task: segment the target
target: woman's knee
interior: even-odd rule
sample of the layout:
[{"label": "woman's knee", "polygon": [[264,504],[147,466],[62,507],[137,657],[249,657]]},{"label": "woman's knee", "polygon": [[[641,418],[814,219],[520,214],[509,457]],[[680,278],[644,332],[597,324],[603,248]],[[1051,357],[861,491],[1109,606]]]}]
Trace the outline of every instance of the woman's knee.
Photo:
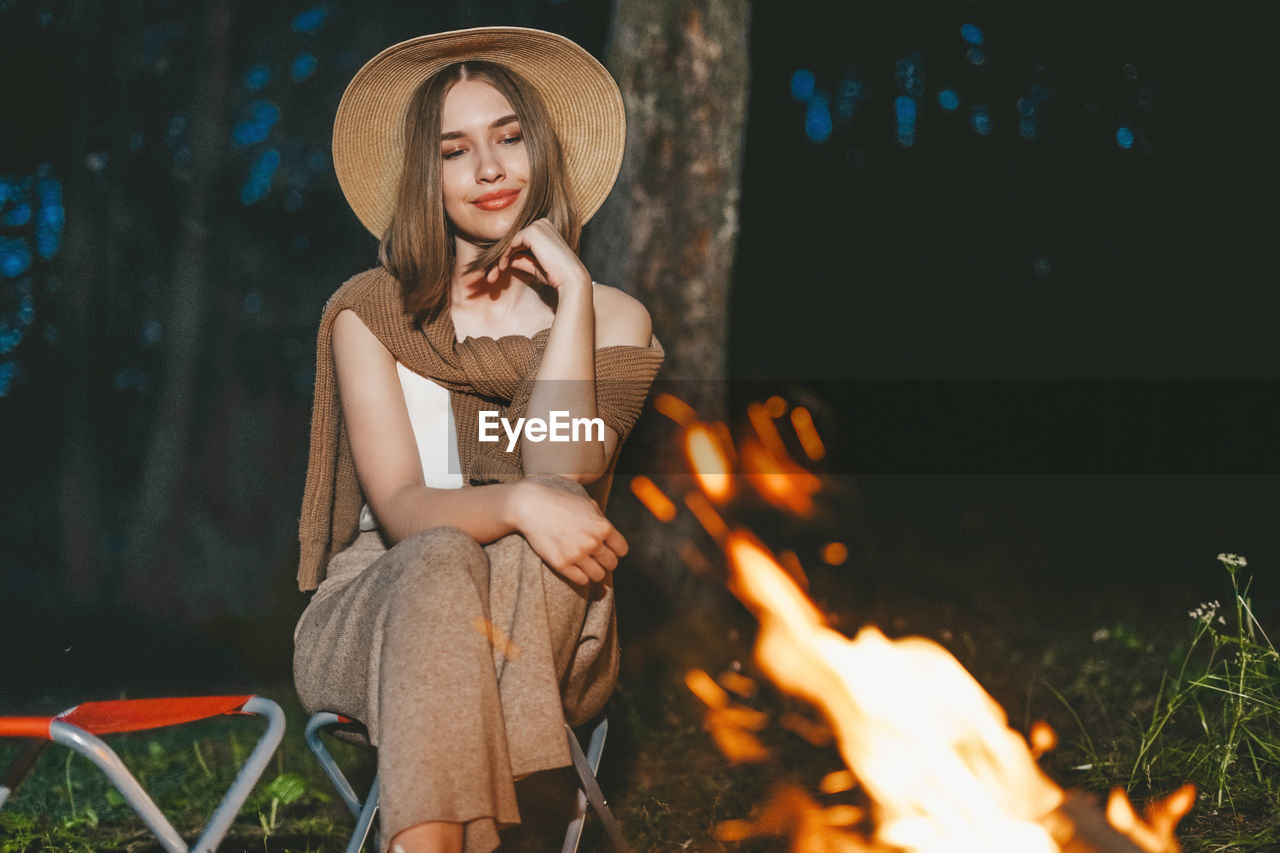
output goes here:
[{"label": "woman's knee", "polygon": [[452,601],[458,592],[475,594],[475,578],[484,576],[488,559],[479,543],[458,528],[441,526],[423,531],[397,544],[393,550],[398,552],[396,561],[399,569],[393,582],[392,601],[419,602],[423,599],[438,601]]}]

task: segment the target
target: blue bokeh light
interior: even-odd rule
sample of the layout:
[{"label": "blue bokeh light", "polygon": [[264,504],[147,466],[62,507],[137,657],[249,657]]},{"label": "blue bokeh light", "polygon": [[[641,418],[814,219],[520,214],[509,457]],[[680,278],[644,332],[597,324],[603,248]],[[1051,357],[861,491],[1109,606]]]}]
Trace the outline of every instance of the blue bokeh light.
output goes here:
[{"label": "blue bokeh light", "polygon": [[0,355],[5,355],[14,351],[21,342],[23,335],[20,330],[8,329],[6,324],[0,323]]},{"label": "blue bokeh light", "polygon": [[895,82],[899,89],[915,97],[919,97],[923,94],[924,78],[923,57],[917,52],[913,51],[897,61],[896,65]]},{"label": "blue bokeh light", "polygon": [[251,118],[238,122],[232,129],[232,141],[235,148],[243,148],[253,145],[266,139],[279,116],[279,109],[272,101],[260,99],[249,104],[249,111]]},{"label": "blue bokeh light", "polygon": [[1038,124],[1034,118],[1030,117],[1022,117],[1019,122],[1019,134],[1025,139],[1032,140],[1038,137]]},{"label": "blue bokeh light", "polygon": [[275,123],[279,116],[279,109],[276,104],[268,100],[260,99],[255,101],[249,106],[254,120],[270,125]]},{"label": "blue bokeh light", "polygon": [[121,392],[133,389],[144,392],[150,389],[150,379],[144,371],[135,367],[126,367],[116,371],[112,378],[112,385],[114,390]]},{"label": "blue bokeh light", "polygon": [[29,203],[24,200],[20,200],[6,209],[0,219],[0,224],[10,227],[19,227],[29,223],[32,216],[32,209]]},{"label": "blue bokeh light", "polygon": [[0,363],[0,396],[6,396],[11,389],[16,370],[16,366],[11,362]]},{"label": "blue bokeh light", "polygon": [[938,101],[940,106],[945,110],[950,112],[956,110],[960,104],[960,98],[954,90],[950,89],[943,89],[938,94]]},{"label": "blue bokeh light", "polygon": [[327,4],[321,4],[302,12],[295,16],[292,22],[292,29],[296,32],[311,34],[317,33],[324,25],[329,15],[329,10]]},{"label": "blue bokeh light", "polygon": [[967,60],[974,66],[982,66],[986,60],[984,49],[977,47],[971,47],[966,53]]},{"label": "blue bokeh light", "polygon": [[325,150],[320,148],[314,148],[307,153],[305,160],[305,165],[307,169],[317,173],[321,173],[326,172],[329,167],[330,161],[329,153]]},{"label": "blue bokeh light", "polygon": [[47,166],[43,166],[37,171],[38,179],[36,189],[37,204],[36,223],[36,246],[39,257],[43,259],[50,259],[59,251],[62,232],[65,220],[62,185]]},{"label": "blue bokeh light", "polygon": [[318,59],[312,54],[308,52],[302,52],[295,57],[291,66],[291,75],[293,79],[298,82],[304,81],[313,75],[318,65]]},{"label": "blue bokeh light", "polygon": [[167,124],[166,129],[166,143],[171,146],[175,145],[185,132],[187,124],[187,118],[185,113],[179,112],[173,116]]},{"label": "blue bokeh light", "polygon": [[1117,129],[1115,136],[1117,145],[1121,148],[1126,150],[1132,148],[1135,140],[1134,134],[1131,129],[1123,126]]},{"label": "blue bokeh light", "polygon": [[972,23],[966,23],[961,28],[961,36],[964,41],[972,45],[981,45],[984,41],[984,35],[981,29],[976,25]]},{"label": "blue bokeh light", "polygon": [[814,94],[816,83],[815,76],[809,69],[797,69],[791,76],[790,83],[790,89],[792,97],[800,101],[806,101]]},{"label": "blue bokeh light", "polygon": [[895,100],[895,113],[899,122],[906,123],[914,123],[917,115],[917,109],[915,101],[911,98],[905,95],[899,95]]},{"label": "blue bokeh light", "polygon": [[805,120],[805,132],[808,138],[817,143],[821,143],[830,137],[832,130],[832,121],[828,104],[825,98],[820,96],[815,96],[809,100]]},{"label": "blue bokeh light", "polygon": [[23,237],[0,237],[0,276],[7,278],[15,278],[23,274],[30,268],[32,261],[32,254],[29,244]]},{"label": "blue bokeh light", "polygon": [[35,321],[35,309],[34,298],[29,294],[22,298],[16,313],[17,320],[22,327],[28,327]]},{"label": "blue bokeh light", "polygon": [[249,89],[253,91],[259,91],[268,85],[272,78],[272,72],[266,64],[260,63],[251,67],[244,75],[244,85]]},{"label": "blue bokeh light", "polygon": [[970,126],[973,132],[983,136],[990,136],[993,131],[990,110],[986,105],[979,104],[972,107],[970,113]]},{"label": "blue bokeh light", "polygon": [[840,118],[844,120],[851,119],[856,113],[864,95],[864,82],[853,75],[843,77],[839,85],[839,99],[837,105],[837,111]]},{"label": "blue bokeh light", "polygon": [[156,345],[163,339],[163,325],[158,318],[150,317],[145,320],[141,326],[139,335],[142,343],[146,346],[151,347]]},{"label": "blue bokeh light", "polygon": [[240,198],[242,203],[247,206],[254,204],[263,199],[269,193],[273,176],[280,165],[281,157],[277,149],[272,148],[261,153],[254,161],[250,168],[249,174],[241,190]]},{"label": "blue bokeh light", "polygon": [[1016,104],[1019,115],[1025,117],[1031,117],[1036,113],[1035,104],[1030,98],[1019,98]]},{"label": "blue bokeh light", "polygon": [[262,123],[254,121],[242,121],[235,125],[232,132],[233,144],[237,147],[247,147],[262,141],[269,135],[270,127]]}]

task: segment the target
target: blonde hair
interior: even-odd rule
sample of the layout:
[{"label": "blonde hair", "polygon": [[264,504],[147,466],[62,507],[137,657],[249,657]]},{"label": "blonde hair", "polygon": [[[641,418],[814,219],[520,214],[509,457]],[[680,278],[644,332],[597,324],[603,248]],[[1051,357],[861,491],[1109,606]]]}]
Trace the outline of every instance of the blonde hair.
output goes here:
[{"label": "blonde hair", "polygon": [[531,172],[520,215],[507,234],[487,246],[465,271],[472,272],[492,266],[510,244],[516,233],[540,218],[548,218],[574,252],[578,251],[581,221],[568,186],[561,146],[548,114],[535,89],[513,71],[497,63],[476,60],[451,64],[425,80],[412,96],[405,118],[404,139],[405,155],[392,217],[379,246],[379,262],[399,281],[404,309],[420,322],[434,317],[445,304],[455,267],[455,232],[445,213],[442,188],[441,121],[444,98],[455,83],[464,80],[480,80],[492,86],[508,100],[520,123]]}]

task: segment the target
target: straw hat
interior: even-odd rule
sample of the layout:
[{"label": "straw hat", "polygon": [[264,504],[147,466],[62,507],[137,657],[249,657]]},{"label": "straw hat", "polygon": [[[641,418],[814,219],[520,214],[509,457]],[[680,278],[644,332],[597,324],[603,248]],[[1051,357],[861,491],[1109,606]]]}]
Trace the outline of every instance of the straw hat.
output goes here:
[{"label": "straw hat", "polygon": [[348,86],[339,105],[334,127],[333,160],[339,183],[353,211],[370,232],[381,239],[391,219],[404,157],[404,119],[411,96],[423,81],[446,66],[464,60],[485,60],[499,63],[516,72],[536,89],[546,108],[564,151],[568,181],[583,222],[598,210],[614,184],[622,159],[625,137],[625,113],[619,88],[607,70],[581,47],[565,37],[545,31],[516,27],[484,27],[421,36],[388,47],[363,66]]}]

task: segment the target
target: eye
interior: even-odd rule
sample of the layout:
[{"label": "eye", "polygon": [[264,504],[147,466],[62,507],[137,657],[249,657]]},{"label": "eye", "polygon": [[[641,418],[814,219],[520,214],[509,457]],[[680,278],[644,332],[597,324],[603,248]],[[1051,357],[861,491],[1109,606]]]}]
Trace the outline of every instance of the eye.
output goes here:
[{"label": "eye", "polygon": [[442,154],[442,158],[446,160],[456,159],[465,153],[466,149],[462,148],[455,148]]},{"label": "eye", "polygon": [[500,144],[514,144],[522,142],[523,138],[522,134],[513,134],[515,135],[507,136],[500,140]]}]

